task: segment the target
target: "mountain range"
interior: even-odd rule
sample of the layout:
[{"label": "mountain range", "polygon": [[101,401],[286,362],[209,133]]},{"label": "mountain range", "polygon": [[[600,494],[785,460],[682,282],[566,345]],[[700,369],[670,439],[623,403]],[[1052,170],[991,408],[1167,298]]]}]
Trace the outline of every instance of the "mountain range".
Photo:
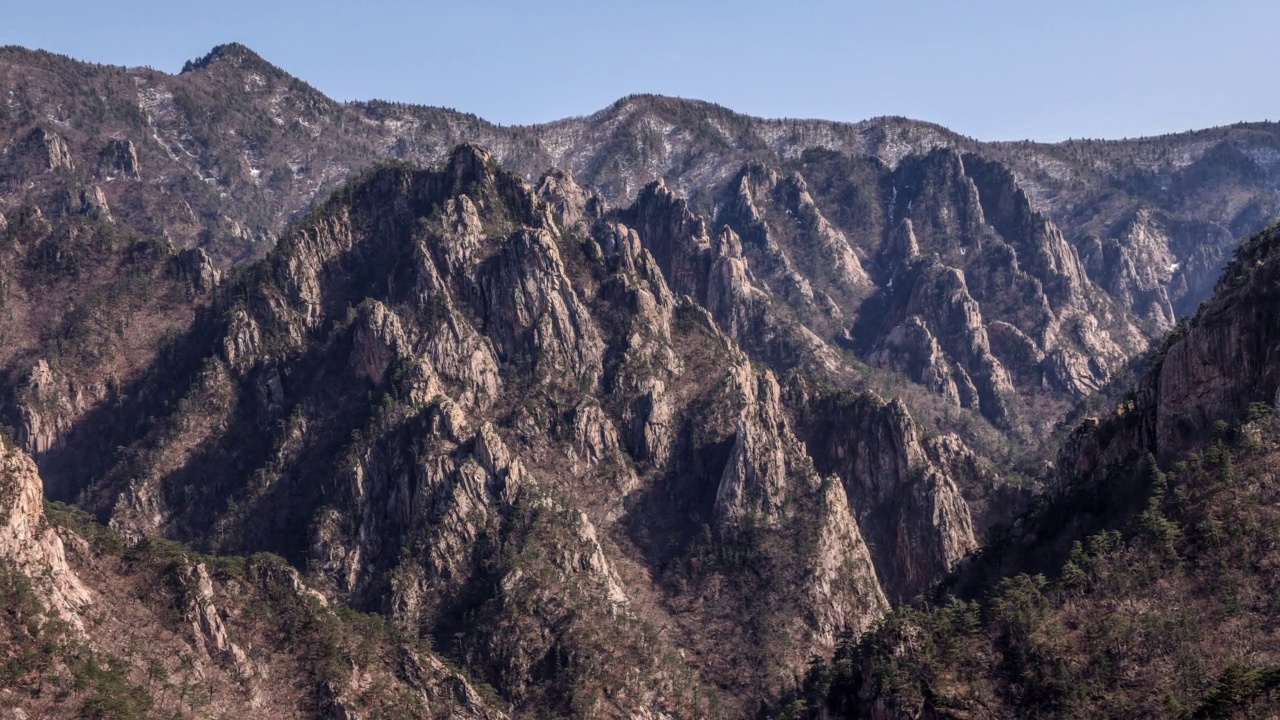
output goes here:
[{"label": "mountain range", "polygon": [[[633,95],[589,117],[507,128],[455,111],[378,102],[338,104],[239,45],[224,45],[177,73],[97,66],[23,48],[0,48],[0,409],[5,427],[0,536],[4,702],[29,716],[638,717],[959,717],[1256,714],[1276,687],[1269,536],[1269,461],[1276,448],[1269,414],[1277,388],[1271,273],[1280,194],[1280,127],[1263,122],[1139,140],[984,143],[902,117],[851,123],[754,119],[702,102]],[[1251,643],[1221,647],[1185,627],[1195,612],[1255,633]],[[1144,676],[1152,657],[1179,669]],[[1173,640],[1151,651],[1159,627]]]}]

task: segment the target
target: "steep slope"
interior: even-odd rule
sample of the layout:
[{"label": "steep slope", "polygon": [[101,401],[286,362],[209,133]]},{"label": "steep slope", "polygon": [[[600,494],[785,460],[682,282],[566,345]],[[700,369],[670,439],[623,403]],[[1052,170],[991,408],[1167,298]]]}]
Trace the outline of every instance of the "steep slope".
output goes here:
[{"label": "steep slope", "polygon": [[[279,552],[333,603],[379,614],[407,636],[426,638],[520,713],[589,716],[739,714],[776,695],[810,660],[927,589],[984,540],[1016,550],[984,553],[953,580],[965,598],[1004,573],[1057,569],[1079,537],[1147,497],[1143,486],[1118,483],[1115,496],[1067,494],[1057,518],[998,529],[1029,495],[1015,480],[1039,471],[1054,427],[1076,402],[1113,385],[1128,363],[1206,295],[1235,239],[1276,215],[1275,128],[1264,124],[1120,143],[983,144],[910,120],[882,119],[856,124],[751,119],[708,104],[646,96],[627,98],[595,115],[533,128],[499,128],[451,110],[334,102],[235,44],[189,64],[180,75],[102,67],[10,47],[0,51],[0,76],[13,90],[0,106],[0,307],[7,313],[0,362],[6,434],[37,459],[51,497],[75,500],[132,542],[167,536],[209,553]],[[1273,384],[1269,374],[1238,382],[1267,363],[1265,296],[1247,324],[1215,325],[1212,302],[1192,330],[1196,349],[1158,355],[1170,367],[1129,401],[1128,422],[1074,435],[1052,487],[1102,487],[1095,471],[1154,452],[1162,461]],[[347,179],[387,155],[428,162],[449,155],[443,169],[384,164]],[[1247,287],[1252,265],[1236,263],[1220,293]]]},{"label": "steep slope", "polygon": [[831,666],[817,668],[783,714],[824,716],[829,711],[869,717],[1266,717],[1273,712],[1280,659],[1275,607],[1276,461],[1280,451],[1273,415],[1277,390],[1276,274],[1280,265],[1280,227],[1246,240],[1196,318],[1170,335],[1150,361],[1137,389],[1106,418],[1082,423],[1059,454],[1056,485],[1046,498],[962,568],[933,603],[896,611],[872,635],[847,641]]},{"label": "steep slope", "polygon": [[[381,166],[349,184],[299,222],[264,260],[237,269],[195,298],[193,319],[174,318],[168,342],[104,404],[73,412],[37,453],[50,487],[65,488],[131,542],[166,536],[206,552],[281,554],[332,602],[384,616],[399,632],[427,639],[520,711],[594,717],[741,713],[776,695],[815,654],[830,653],[840,632],[867,630],[888,608],[887,597],[910,598],[948,570],[976,541],[965,491],[981,492],[993,477],[956,437],[924,438],[905,408],[864,393],[851,400],[830,396],[850,368],[806,334],[778,339],[799,361],[785,381],[747,356],[733,339],[786,330],[768,292],[755,287],[729,229],[714,242],[679,198],[614,214],[565,174],[549,174],[531,187],[475,146],[461,146],[442,169]],[[843,407],[850,426],[819,429],[825,402]],[[668,280],[703,288],[698,299],[673,292]],[[137,312],[160,312],[168,297],[154,294]],[[880,428],[875,443],[861,440],[863,426]],[[688,260],[684,278],[670,268]]]},{"label": "steep slope", "polygon": [[501,718],[466,677],[447,667],[421,643],[388,630],[380,619],[333,608],[280,559],[261,554],[248,559],[203,557],[163,541],[146,541],[129,547],[116,534],[90,521],[81,512],[59,505],[46,514],[41,494],[41,480],[31,459],[7,442],[0,445],[0,658],[0,688],[4,717],[80,718],[207,717],[440,717]]},{"label": "steep slope", "polygon": [[[840,352],[920,386],[902,391],[917,414],[946,432],[960,432],[985,455],[1007,465],[1014,460],[1006,442],[1042,439],[1073,403],[1106,384],[1121,367],[1204,299],[1236,240],[1276,217],[1280,172],[1275,127],[1261,124],[1121,142],[980,143],[924,123],[886,117],[855,124],[756,119],[705,103],[652,96],[630,96],[593,115],[538,126],[505,128],[454,111],[383,103],[337,104],[238,44],[218,47],[174,76],[152,70],[93,66],[15,47],[0,51],[0,77],[12,90],[0,111],[0,213],[22,215],[35,206],[49,218],[88,217],[205,250],[221,268],[264,253],[291,220],[365,166],[387,157],[434,163],[461,140],[483,143],[506,166],[530,182],[555,166],[614,205],[649,204],[657,180],[707,224],[698,242],[722,246],[719,277],[744,273],[773,300],[754,302],[723,328],[751,354],[780,370],[815,361],[830,370]],[[667,279],[681,293],[705,297],[687,282],[706,274],[690,265]],[[642,232],[666,272],[670,241]],[[1007,439],[985,443],[970,414],[994,425]],[[735,333],[734,324],[756,333],[752,339]],[[720,241],[726,224],[738,239]]]},{"label": "steep slope", "polygon": [[[1148,293],[1160,311],[1186,314],[1206,294],[1233,243],[1275,217],[1280,152],[1273,125],[1255,124],[1129,141],[1074,141],[1057,145],[977,142],[925,123],[885,117],[854,124],[750,118],[711,104],[652,96],[630,96],[591,116],[528,127],[503,128],[455,111],[375,102],[345,105],[330,100],[238,44],[219,47],[173,76],[151,70],[95,66],[44,53],[6,47],[0,59],[5,85],[13,89],[3,109],[6,207],[37,197],[58,198],[74,211],[99,212],[97,198],[141,233],[169,232],[178,245],[208,244],[220,260],[237,257],[278,233],[290,217],[375,160],[390,156],[421,162],[436,162],[461,140],[483,143],[498,159],[530,180],[550,167],[562,167],[613,204],[629,204],[648,183],[661,178],[707,213],[718,195],[753,160],[777,167],[795,162],[811,151],[875,161],[895,171],[902,160],[945,148],[1006,166],[1031,203],[1085,251],[1118,252],[1133,269],[1115,275],[1115,264],[1098,261],[1089,272],[1109,292]],[[809,188],[819,204],[835,179]],[[1156,254],[1133,248],[1135,227]],[[872,203],[885,209],[893,194],[887,189]]]},{"label": "steep slope", "polygon": [[[172,336],[185,331],[219,279],[219,273],[201,249],[177,250],[165,241],[137,236],[112,224],[82,217],[49,220],[37,209],[27,207],[0,232],[0,310],[4,311],[3,345],[0,349],[0,388],[7,434],[47,464],[58,462],[59,450],[74,426],[93,428],[90,416],[110,425],[119,419],[106,417],[121,395],[158,356]],[[46,491],[55,499],[68,499],[75,489],[54,483]]]}]

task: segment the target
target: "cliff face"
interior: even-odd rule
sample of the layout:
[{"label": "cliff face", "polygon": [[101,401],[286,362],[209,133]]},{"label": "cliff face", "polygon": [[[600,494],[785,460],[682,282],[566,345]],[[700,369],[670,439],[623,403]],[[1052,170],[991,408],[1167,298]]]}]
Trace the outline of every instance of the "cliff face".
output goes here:
[{"label": "cliff face", "polygon": [[797,382],[791,389],[794,407],[800,408],[797,422],[804,428],[802,436],[819,470],[842,479],[846,493],[872,546],[877,570],[891,600],[899,604],[926,590],[978,545],[970,506],[960,487],[976,490],[984,483],[982,466],[954,435],[921,439],[918,428],[900,401],[884,402],[874,395],[818,394]]},{"label": "cliff face", "polygon": [[[333,602],[378,614],[410,636],[426,637],[519,709],[548,708],[567,714],[695,713],[712,697],[739,709],[781,691],[797,668],[926,590],[956,566],[1017,501],[996,470],[954,433],[988,444],[993,422],[1012,438],[1052,419],[1069,398],[1101,385],[1136,340],[1129,316],[1111,312],[1077,253],[1000,165],[947,150],[901,158],[895,169],[870,161],[838,175],[847,206],[823,205],[834,180],[824,155],[787,174],[751,163],[727,187],[715,226],[661,181],[647,185],[628,208],[615,211],[563,172],[530,184],[501,168],[487,151],[467,144],[435,171],[393,164],[371,171],[307,214],[265,259],[223,274],[200,251],[131,253],[128,243],[100,245],[100,287],[154,276],[162,291],[117,297],[91,317],[109,318],[126,306],[166,343],[138,354],[105,349],[72,363],[41,340],[58,319],[32,312],[24,325],[29,349],[10,362],[24,383],[10,401],[21,441],[39,457],[50,487],[92,509],[131,542],[162,535],[210,552],[282,554]],[[58,219],[24,211],[10,225],[13,265],[37,283],[39,249],[77,226],[111,237],[103,220]],[[898,373],[923,390],[886,404],[874,391]],[[195,613],[217,653],[240,662],[212,620]],[[93,369],[105,361],[120,369],[111,384],[93,386]],[[847,231],[850,212],[863,212],[875,234]],[[888,207],[857,201],[889,190]],[[176,297],[188,300],[186,314],[164,312]]]},{"label": "cliff face", "polygon": [[[1049,492],[975,556],[964,562],[927,602],[893,611],[873,633],[838,650],[835,663],[814,673],[792,701],[814,718],[836,711],[875,717],[977,717],[1183,714],[1192,717],[1265,717],[1274,703],[1274,684],[1263,680],[1278,662],[1274,634],[1264,630],[1227,640],[1200,632],[1200,627],[1269,627],[1274,621],[1273,593],[1275,464],[1280,449],[1275,426],[1277,375],[1276,273],[1280,263],[1280,229],[1272,228],[1244,242],[1196,317],[1178,326],[1150,357],[1135,390],[1101,418],[1089,418],[1075,429],[1060,451]],[[1195,658],[1194,672],[1169,670]]]},{"label": "cliff face", "polygon": [[46,524],[44,514],[43,486],[33,461],[9,442],[0,444],[0,519],[0,559],[11,568],[35,580],[35,589],[42,599],[57,616],[79,630],[84,629],[81,617],[95,602],[95,597],[68,564],[63,539],[55,529]]},{"label": "cliff face", "polygon": [[502,718],[468,678],[451,669],[420,642],[388,633],[379,620],[339,613],[278,557],[216,558],[194,554],[171,543],[152,541],[126,547],[121,538],[65,505],[45,511],[40,477],[32,460],[7,441],[0,448],[0,595],[4,600],[0,645],[5,648],[6,664],[0,674],[5,717],[81,718],[106,712],[128,716],[223,717],[250,714],[276,717],[365,716]]},{"label": "cliff face", "polygon": [[[1088,281],[1142,323],[1142,338],[1150,341],[1206,297],[1236,241],[1276,218],[1279,175],[1276,126],[1264,123],[1122,142],[980,143],[926,123],[886,117],[855,123],[762,120],[706,103],[653,96],[630,96],[593,115],[529,127],[496,127],[474,116],[447,110],[385,103],[338,104],[240,45],[220,46],[175,76],[148,69],[93,66],[46,53],[7,47],[0,56],[0,77],[16,91],[0,120],[0,213],[34,203],[49,213],[95,216],[184,246],[201,245],[223,265],[262,255],[295,215],[377,160],[392,157],[423,163],[439,161],[464,140],[485,145],[506,166],[530,181],[555,166],[617,207],[631,204],[656,180],[693,202],[702,215],[740,217],[738,232],[762,279],[817,313],[850,315],[845,301],[866,291],[864,275],[881,287],[893,268],[876,266],[881,245],[903,218],[915,218],[920,236],[990,225],[1003,242],[990,245],[967,232],[922,250],[962,270],[988,246],[1007,264],[1009,248],[1018,254],[1014,275],[1022,292],[1002,297],[1028,310],[1022,330],[1034,339],[1039,301],[1026,276],[1037,280],[1058,321],[1064,304],[1097,301]],[[979,303],[997,303],[1006,287],[984,296],[975,278],[968,278]],[[1103,334],[1113,334],[1113,320],[1099,317]],[[1136,352],[1114,336],[1122,352]]]},{"label": "cliff face", "polygon": [[1176,327],[1153,354],[1131,397],[1117,411],[1117,417],[1078,428],[1060,455],[1060,485],[1071,486],[1085,482],[1097,468],[1136,453],[1151,453],[1163,460],[1173,458],[1208,435],[1216,422],[1234,422],[1244,415],[1250,403],[1274,404],[1280,384],[1276,366],[1276,339],[1274,329],[1276,228],[1269,229],[1243,243],[1219,280],[1215,292],[1190,321]]},{"label": "cliff face", "polygon": [[[1119,144],[983,145],[921,123],[886,118],[859,124],[757,121],[707,104],[631,97],[594,116],[532,128],[499,128],[454,112],[380,104],[336,104],[239,46],[225,46],[177,74],[95,67],[11,48],[0,51],[0,76],[23,81],[0,122],[0,307],[6,314],[0,364],[4,432],[38,462],[49,496],[89,508],[131,544],[169,537],[208,553],[280,553],[331,603],[377,614],[406,636],[426,639],[516,711],[598,717],[739,714],[786,688],[814,654],[824,655],[942,579],[985,540],[1064,535],[1056,528],[997,530],[1030,492],[1008,480],[1038,471],[1051,430],[1076,402],[1098,391],[1207,293],[1233,241],[1275,214],[1274,129],[1267,124]],[[1072,434],[1049,487],[1097,486],[1096,471],[1150,450],[1161,457],[1277,389],[1271,372],[1264,251],[1239,258],[1185,337],[1162,352],[1127,407],[1125,420]],[[198,650],[244,675],[252,660],[217,599],[225,578],[188,562],[172,580],[186,590],[183,621],[201,632]],[[24,526],[12,532],[45,549],[33,561],[57,566],[55,539]],[[418,655],[390,670],[402,678],[437,673]],[[447,162],[430,170],[393,162],[360,171],[384,156]],[[75,610],[75,588],[46,596],[53,607]]]},{"label": "cliff face", "polygon": [[[310,214],[266,259],[221,278],[185,255],[174,260],[174,276],[202,298],[194,317],[131,383],[110,411],[124,422],[103,426],[96,405],[68,405],[40,451],[55,486],[80,489],[79,498],[132,543],[163,535],[211,552],[276,552],[292,561],[329,601],[380,614],[402,633],[429,639],[518,708],[597,716],[701,713],[710,699],[738,709],[775,694],[813,654],[829,652],[842,632],[864,632],[889,609],[886,595],[908,597],[945,572],[975,541],[958,484],[979,485],[923,440],[905,408],[893,404],[875,442],[862,442],[858,424],[828,429],[825,441],[857,455],[854,463],[819,458],[805,433],[823,410],[802,394],[784,392],[775,370],[753,363],[734,338],[788,355],[801,375],[835,383],[855,372],[813,333],[784,323],[785,308],[755,279],[733,229],[707,240],[704,223],[658,184],[635,208],[613,214],[564,174],[530,187],[475,146],[463,146],[438,171],[386,166],[352,183]],[[196,589],[192,623],[207,630],[209,651],[240,664],[248,650],[226,639],[206,604],[205,579],[194,569],[184,582]],[[867,543],[866,531],[899,542]],[[899,512],[881,523],[880,510],[891,504]],[[38,398],[54,397],[42,374]]]}]

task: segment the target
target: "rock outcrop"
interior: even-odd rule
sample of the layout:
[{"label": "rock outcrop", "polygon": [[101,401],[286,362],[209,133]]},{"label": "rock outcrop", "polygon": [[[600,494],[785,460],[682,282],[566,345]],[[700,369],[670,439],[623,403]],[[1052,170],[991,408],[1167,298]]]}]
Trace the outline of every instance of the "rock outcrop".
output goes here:
[{"label": "rock outcrop", "polygon": [[176,259],[177,270],[189,279],[195,291],[202,294],[210,292],[221,280],[221,273],[213,263],[209,255],[199,248],[189,248],[178,252]]},{"label": "rock outcrop", "polygon": [[[629,208],[612,212],[567,174],[551,173],[532,184],[500,168],[490,152],[465,144],[436,170],[390,165],[373,170],[309,212],[259,263],[223,276],[200,249],[161,256],[176,297],[194,297],[200,309],[140,374],[124,374],[139,392],[91,393],[72,403],[81,367],[50,365],[29,392],[40,419],[23,425],[48,457],[80,458],[95,482],[51,465],[57,478],[131,541],[161,534],[213,553],[282,554],[334,603],[381,614],[401,632],[448,645],[451,656],[519,711],[622,713],[625,706],[673,716],[706,714],[710,696],[738,712],[781,691],[808,659],[873,626],[891,605],[920,595],[951,570],[1005,510],[994,472],[955,435],[932,431],[959,416],[982,442],[997,434],[971,410],[1014,437],[1024,432],[1022,393],[1030,388],[1060,402],[1105,383],[1127,320],[1081,314],[1098,292],[1063,237],[1002,168],[949,151],[899,159],[896,169],[869,160],[839,193],[854,205],[835,206],[831,168],[748,166],[725,192],[716,228],[664,182],[650,183]],[[213,669],[256,678],[252,648],[235,637],[211,567],[190,567],[186,621]],[[904,403],[854,391],[899,372],[927,389],[921,425]],[[876,223],[870,236],[852,231],[856,211]],[[84,420],[116,413],[126,420],[108,429]],[[898,189],[885,209],[866,187]],[[78,216],[55,221],[101,227]]]},{"label": "rock outcrop", "polygon": [[66,141],[59,135],[43,128],[37,127],[28,136],[27,143],[30,150],[45,170],[55,171],[60,170],[70,171],[74,169],[74,161]]},{"label": "rock outcrop", "polygon": [[[0,50],[0,76],[40,93],[15,93],[0,126],[13,140],[0,156],[0,300],[9,319],[0,353],[5,422],[40,465],[54,498],[80,501],[133,540],[160,534],[209,552],[279,552],[337,599],[430,638],[521,712],[706,716],[708,696],[741,713],[787,683],[808,658],[930,586],[1008,513],[992,468],[958,438],[1009,469],[1015,445],[1030,455],[1073,403],[1109,385],[1114,374],[1205,296],[1234,240],[1277,213],[1273,126],[1263,124],[1104,145],[983,144],[925,124],[890,118],[852,125],[752,119],[705,104],[648,96],[628,98],[593,116],[532,128],[501,128],[447,110],[333,102],[240,46],[223,46],[175,76],[144,69],[117,71],[14,48]],[[1132,398],[1126,433],[1076,432],[1064,478],[1138,451],[1163,452],[1276,389],[1264,370],[1250,388],[1216,369],[1246,376],[1270,363],[1263,284],[1240,262],[1224,287],[1258,306],[1227,321],[1207,309]],[[188,625],[213,675],[254,651],[237,637],[224,577],[206,562],[210,593],[195,569]],[[437,676],[433,656],[407,651],[395,673]],[[357,708],[354,684],[325,701]],[[366,165],[387,156],[443,166]],[[904,396],[889,404],[860,392],[872,388]],[[95,97],[82,99],[82,73],[92,73]],[[461,680],[465,707],[480,705]]]},{"label": "rock outcrop", "polygon": [[888,598],[896,602],[906,601],[928,588],[978,545],[970,509],[959,483],[974,493],[984,483],[983,472],[970,452],[953,436],[923,440],[905,407],[897,400],[887,403],[872,395],[848,397],[815,394],[799,379],[787,388],[794,407],[801,408],[796,424],[819,472],[833,475],[843,483],[849,506],[873,549],[871,554]]},{"label": "rock outcrop", "polygon": [[80,630],[84,629],[84,614],[91,610],[95,597],[69,565],[62,538],[57,530],[47,524],[44,515],[43,486],[34,461],[6,439],[0,439],[0,559],[30,577],[41,598],[58,617]]},{"label": "rock outcrop", "polygon": [[113,138],[107,142],[99,154],[101,172],[107,175],[116,174],[136,180],[140,178],[140,166],[136,147],[131,140]]}]

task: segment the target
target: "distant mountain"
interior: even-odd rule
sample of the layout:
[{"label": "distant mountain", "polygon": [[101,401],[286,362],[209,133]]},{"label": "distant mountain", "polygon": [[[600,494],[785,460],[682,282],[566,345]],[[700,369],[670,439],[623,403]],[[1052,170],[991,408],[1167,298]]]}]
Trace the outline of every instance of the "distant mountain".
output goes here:
[{"label": "distant mountain", "polygon": [[[34,205],[51,217],[80,214],[104,218],[142,234],[168,237],[177,247],[202,247],[221,266],[264,253],[291,219],[364,167],[387,156],[432,164],[463,140],[485,146],[499,162],[532,182],[549,168],[560,168],[611,205],[628,205],[660,178],[704,220],[711,235],[727,224],[742,238],[747,264],[822,341],[843,341],[864,362],[902,373],[944,398],[946,405],[973,408],[999,427],[1043,426],[1062,413],[1063,402],[1048,398],[1052,412],[1037,412],[1040,401],[1010,399],[1043,387],[1052,397],[1077,398],[1105,384],[1119,367],[1204,299],[1235,242],[1280,215],[1280,135],[1275,124],[1253,124],[1134,141],[1083,141],[1060,144],[980,143],[928,124],[890,117],[853,124],[753,119],[707,103],[651,96],[631,96],[592,116],[527,127],[501,127],[455,111],[384,103],[338,104],[239,45],[220,46],[173,77],[154,70],[105,67],[12,47],[0,51],[0,77],[10,90],[0,109],[0,131],[9,138],[0,157],[0,211],[10,214]],[[912,306],[911,297],[936,291],[956,295],[951,318]],[[955,288],[929,290],[920,284],[948,283],[947,268],[962,271]],[[834,247],[839,258],[824,268]]]}]

